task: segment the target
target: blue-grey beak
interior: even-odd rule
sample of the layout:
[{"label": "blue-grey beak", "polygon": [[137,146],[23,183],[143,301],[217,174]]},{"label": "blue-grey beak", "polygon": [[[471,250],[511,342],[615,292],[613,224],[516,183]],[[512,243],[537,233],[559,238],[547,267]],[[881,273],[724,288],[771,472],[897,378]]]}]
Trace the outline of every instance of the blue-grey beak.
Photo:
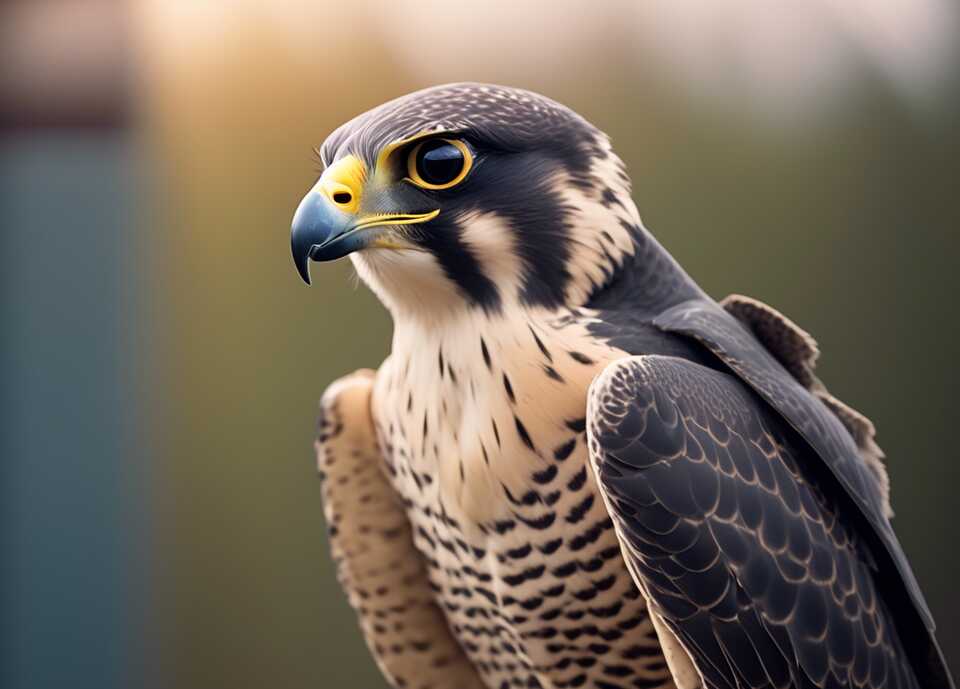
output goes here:
[{"label": "blue-grey beak", "polygon": [[294,263],[301,278],[309,285],[310,281],[309,268],[309,260],[326,261],[337,259],[363,247],[364,239],[353,225],[357,216],[340,210],[323,195],[310,190],[299,205],[292,220],[291,246]]}]

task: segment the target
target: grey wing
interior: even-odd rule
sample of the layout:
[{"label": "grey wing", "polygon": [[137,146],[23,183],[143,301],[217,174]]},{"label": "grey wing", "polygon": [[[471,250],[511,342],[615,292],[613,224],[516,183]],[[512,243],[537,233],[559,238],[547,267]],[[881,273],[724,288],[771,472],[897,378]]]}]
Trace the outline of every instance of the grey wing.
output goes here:
[{"label": "grey wing", "polygon": [[633,575],[652,608],[683,646],[708,688],[819,687],[913,688],[920,686],[899,639],[891,611],[877,592],[875,562],[857,533],[856,522],[842,513],[826,482],[810,471],[819,464],[806,456],[789,428],[735,377],[681,359],[643,355],[612,363],[591,386],[588,404],[588,432],[591,460]]}]

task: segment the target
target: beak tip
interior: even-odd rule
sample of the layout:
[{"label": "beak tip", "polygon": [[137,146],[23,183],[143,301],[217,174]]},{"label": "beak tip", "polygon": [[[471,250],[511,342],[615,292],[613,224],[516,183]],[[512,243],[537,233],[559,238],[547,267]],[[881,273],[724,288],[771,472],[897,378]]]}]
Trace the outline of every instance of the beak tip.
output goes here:
[{"label": "beak tip", "polygon": [[294,255],[294,261],[297,272],[306,285],[311,286],[311,280],[309,268],[309,254],[306,253],[301,256]]}]

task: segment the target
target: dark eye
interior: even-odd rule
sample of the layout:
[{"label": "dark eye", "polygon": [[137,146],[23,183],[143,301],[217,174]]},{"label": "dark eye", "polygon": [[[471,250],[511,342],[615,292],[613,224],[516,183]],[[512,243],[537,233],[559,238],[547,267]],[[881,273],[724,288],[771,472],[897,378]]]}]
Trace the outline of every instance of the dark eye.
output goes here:
[{"label": "dark eye", "polygon": [[472,166],[473,158],[469,148],[462,140],[431,139],[420,143],[411,150],[408,160],[408,176],[415,184],[428,189],[444,189],[452,187],[464,179]]}]

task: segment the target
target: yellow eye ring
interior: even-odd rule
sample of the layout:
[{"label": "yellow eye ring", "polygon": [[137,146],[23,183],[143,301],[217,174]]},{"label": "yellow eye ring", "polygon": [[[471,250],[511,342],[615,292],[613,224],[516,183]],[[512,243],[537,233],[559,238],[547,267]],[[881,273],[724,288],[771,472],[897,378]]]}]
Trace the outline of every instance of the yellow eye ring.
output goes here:
[{"label": "yellow eye ring", "polygon": [[[458,139],[444,139],[432,138],[417,143],[409,153],[407,161],[407,177],[410,181],[424,189],[437,190],[448,189],[462,182],[473,167],[473,155],[466,143]],[[447,146],[436,146],[437,142],[454,148],[460,153],[461,167],[457,174],[450,175],[453,169],[450,165],[452,158],[437,158],[434,162],[441,174],[446,174],[450,176],[449,181],[434,173],[434,181],[428,181],[421,172],[421,168],[427,160],[420,155],[428,155]]]}]

